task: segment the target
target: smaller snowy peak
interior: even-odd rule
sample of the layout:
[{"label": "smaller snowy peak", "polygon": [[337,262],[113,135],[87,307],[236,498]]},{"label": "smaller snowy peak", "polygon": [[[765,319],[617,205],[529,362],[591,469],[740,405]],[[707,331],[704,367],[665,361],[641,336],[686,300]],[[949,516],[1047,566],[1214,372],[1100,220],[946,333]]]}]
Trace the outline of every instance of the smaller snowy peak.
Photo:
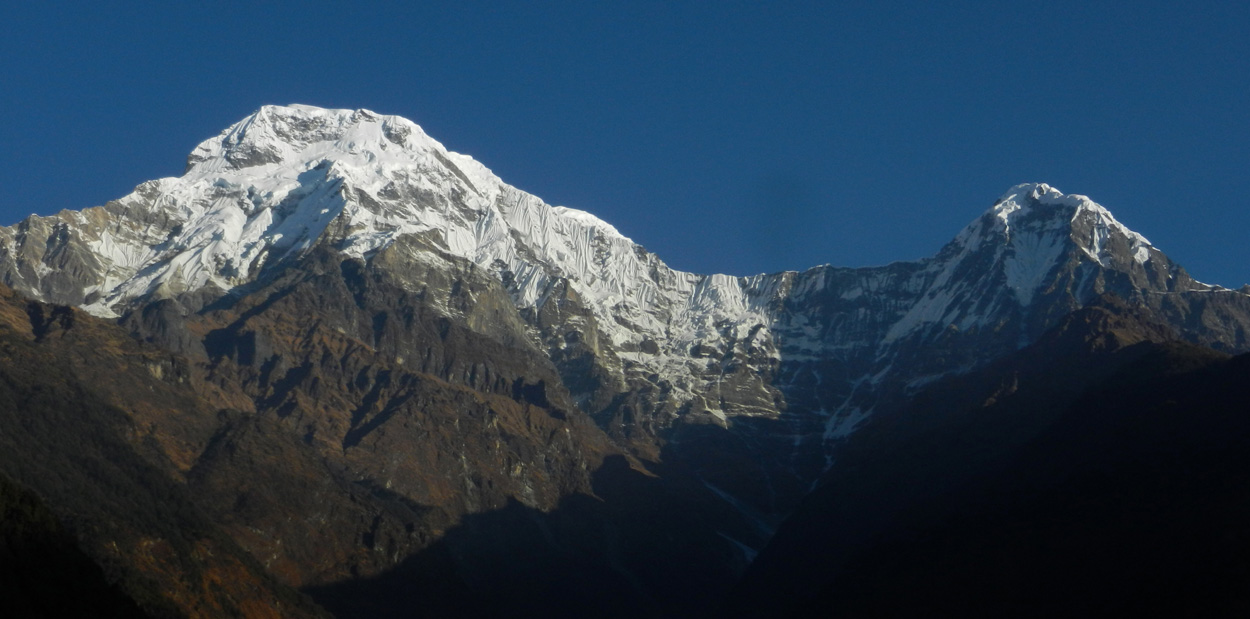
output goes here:
[{"label": "smaller snowy peak", "polygon": [[990,211],[1006,224],[1010,224],[1011,220],[1027,213],[1032,208],[1050,208],[1061,207],[1072,212],[1073,221],[1082,214],[1090,214],[1097,218],[1102,224],[1146,245],[1151,244],[1144,236],[1130,229],[1118,221],[1109,211],[1086,196],[1078,194],[1067,194],[1045,183],[1026,183],[1014,187],[1000,197]]},{"label": "smaller snowy peak", "polygon": [[1078,212],[1085,203],[1096,206],[1085,197],[1077,195],[1067,195],[1045,183],[1025,183],[1013,187],[999,198],[989,212],[1000,222],[1003,230],[1009,232],[1018,225],[1030,220],[1042,218],[1053,221],[1058,219],[1053,216]]},{"label": "smaller snowy peak", "polygon": [[[1072,298],[1085,298],[1095,277],[1089,267],[1124,273],[1139,285],[1145,285],[1150,272],[1167,271],[1169,262],[1146,238],[1121,224],[1108,210],[1082,195],[1065,193],[1045,183],[1018,184],[1003,194],[983,215],[972,222],[926,266],[921,276],[926,293],[886,335],[886,344],[918,329],[951,325],[961,330],[994,323],[1001,315],[1032,306],[1039,296],[1055,290],[1056,277],[1084,268],[1083,281],[1073,284]],[[1146,266],[1157,255],[1163,262]]]},{"label": "smaller snowy peak", "polygon": [[[1142,265],[1149,260],[1153,246],[1146,237],[1130,229],[1115,218],[1110,211],[1083,195],[1067,194],[1045,183],[1027,183],[1015,186],[1002,195],[990,210],[995,230],[1009,239],[1026,229],[1035,234],[1046,231],[1069,233],[1076,245],[1093,259],[1107,267],[1110,258],[1107,254],[1108,239],[1115,235],[1126,241],[1130,249],[1133,260]],[[978,222],[969,228],[976,228],[975,232],[984,232]]]}]

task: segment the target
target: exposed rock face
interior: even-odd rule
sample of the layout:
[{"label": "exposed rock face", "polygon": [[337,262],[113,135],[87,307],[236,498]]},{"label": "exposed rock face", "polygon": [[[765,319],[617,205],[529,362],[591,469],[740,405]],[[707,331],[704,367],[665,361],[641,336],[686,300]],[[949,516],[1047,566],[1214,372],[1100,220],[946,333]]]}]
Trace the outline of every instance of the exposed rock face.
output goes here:
[{"label": "exposed rock face", "polygon": [[[550,205],[503,182],[475,160],[446,150],[406,119],[358,111],[268,106],[194,149],[183,176],[152,181],[101,207],[29,219],[0,231],[0,280],[27,296],[113,319],[171,356],[145,370],[157,380],[186,386],[202,403],[190,413],[135,412],[135,432],[163,470],[204,497],[199,507],[276,575],[300,587],[384,574],[430,546],[470,515],[512,509],[551,514],[573,497],[612,494],[595,475],[611,459],[638,476],[663,472],[666,488],[646,490],[671,497],[675,487],[709,513],[703,528],[720,548],[698,555],[708,565],[732,555],[744,562],[837,458],[835,452],[867,418],[902,409],[919,390],[1027,346],[1076,310],[1114,297],[1182,339],[1232,353],[1249,347],[1250,295],[1200,283],[1091,200],[1035,183],[1013,188],[931,259],[858,269],[830,267],[749,277],[679,273],[590,213]],[[30,319],[35,333],[82,315],[40,304]],[[598,548],[595,561],[638,583],[613,549]],[[654,526],[690,534],[690,522],[663,522]],[[132,393],[97,376],[94,389]],[[619,524],[613,506],[596,517]],[[638,589],[655,596],[655,581]]]},{"label": "exposed rock face", "polygon": [[[202,333],[212,358],[191,359],[134,341],[122,330],[76,310],[6,297],[0,309],[13,338],[0,365],[1,395],[9,405],[0,417],[0,468],[39,488],[99,562],[121,566],[113,577],[150,612],[212,616],[277,612],[292,616],[317,614],[314,607],[277,583],[263,582],[282,593],[239,594],[235,588],[254,591],[261,567],[287,585],[306,588],[336,612],[408,616],[403,604],[419,581],[423,607],[445,616],[507,611],[516,604],[548,613],[572,602],[542,593],[568,579],[583,587],[582,609],[613,597],[623,617],[708,607],[746,566],[741,550],[728,539],[761,546],[764,536],[707,491],[680,473],[663,481],[620,453],[588,416],[572,406],[548,360],[496,321],[483,333],[468,330],[468,317],[438,314],[452,302],[431,292],[420,302],[359,261],[315,250],[300,264],[225,309],[212,310],[183,323],[187,333]],[[467,266],[450,287],[483,299],[473,311],[488,309],[491,293],[508,302],[497,283]],[[230,580],[221,598],[196,594],[199,577]],[[120,477],[103,488],[93,487],[91,471],[102,467]],[[397,344],[427,353],[410,362],[385,351]],[[515,535],[535,535],[523,544],[510,541]],[[392,323],[384,311],[402,308]]]},{"label": "exposed rock face", "polygon": [[[202,332],[215,372],[237,377],[270,429],[252,420],[224,431],[226,444],[278,441],[269,449],[257,444],[246,452],[265,459],[234,461],[235,447],[208,450],[193,480],[219,496],[220,516],[234,522],[236,533],[251,540],[250,550],[282,562],[282,571],[301,585],[322,584],[353,576],[373,576],[430,543],[463,515],[502,508],[511,500],[541,511],[551,511],[565,495],[591,491],[590,476],[610,450],[605,436],[570,401],[549,361],[534,348],[501,286],[470,263],[454,260],[438,269],[410,268],[399,282],[382,265],[410,247],[402,241],[381,252],[371,264],[315,249],[298,265],[225,309],[208,311],[187,322],[189,330]],[[273,468],[282,476],[301,453],[314,485],[279,496],[265,495],[249,498],[237,475]],[[374,493],[388,510],[334,507],[334,501]],[[275,502],[273,507],[240,513],[231,506],[253,500]],[[275,453],[286,438],[296,436],[302,445],[287,457]],[[301,549],[307,556],[292,554],[290,539],[320,540]],[[306,516],[295,522],[280,517],[293,511]],[[262,494],[281,483],[259,483]],[[357,489],[344,495],[343,483]],[[360,536],[342,536],[354,528]]]}]

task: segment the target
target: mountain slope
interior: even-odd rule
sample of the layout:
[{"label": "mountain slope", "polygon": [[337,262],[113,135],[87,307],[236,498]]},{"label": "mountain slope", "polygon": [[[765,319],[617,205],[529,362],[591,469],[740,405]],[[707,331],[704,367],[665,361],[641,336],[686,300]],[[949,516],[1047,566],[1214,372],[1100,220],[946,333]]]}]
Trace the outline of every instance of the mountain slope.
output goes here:
[{"label": "mountain slope", "polygon": [[67,307],[47,306],[0,288],[0,472],[35,492],[107,577],[149,615],[162,617],[269,616],[324,616],[315,604],[269,576],[260,564],[208,518],[178,474],[212,436],[221,406],[230,402],[197,371],[169,353],[134,341],[124,330]]},{"label": "mountain slope", "polygon": [[[744,568],[741,552],[717,531],[759,546],[764,542],[704,488],[660,480],[611,446],[605,434],[571,404],[549,361],[534,348],[518,318],[491,312],[513,306],[498,282],[467,263],[401,272],[425,287],[412,293],[382,265],[412,249],[401,241],[368,264],[318,249],[234,303],[177,323],[182,331],[161,333],[168,341],[196,343],[199,356],[190,358],[135,341],[120,328],[70,308],[25,301],[10,292],[0,305],[9,344],[1,362],[0,469],[37,488],[128,592],[157,614],[201,616],[264,615],[269,587],[294,597],[288,586],[306,589],[333,611],[376,616],[379,606],[403,617],[413,582],[443,583],[425,603],[444,616],[462,615],[496,595],[545,613],[557,612],[563,602],[543,593],[573,575],[586,591],[613,592],[619,612],[635,617],[710,605]],[[173,303],[167,299],[132,317],[136,324],[160,324]],[[306,599],[292,608],[287,600],[286,616],[317,613]],[[221,580],[212,594],[199,591],[205,580]],[[524,544],[492,544],[520,537]]]}]

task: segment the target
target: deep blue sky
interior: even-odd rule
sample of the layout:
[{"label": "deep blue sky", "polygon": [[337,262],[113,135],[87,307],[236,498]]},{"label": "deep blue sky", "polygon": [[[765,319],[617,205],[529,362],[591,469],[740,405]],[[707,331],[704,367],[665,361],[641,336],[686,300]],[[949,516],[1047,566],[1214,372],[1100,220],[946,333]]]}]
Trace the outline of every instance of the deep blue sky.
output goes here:
[{"label": "deep blue sky", "polygon": [[0,224],[13,223],[26,215],[95,205],[123,195],[146,179],[180,174],[189,150],[263,104],[295,102],[403,115],[454,150],[471,154],[509,182],[548,201],[592,211],[679,269],[742,274],[831,264],[858,266],[929,256],[1014,183],[1038,180],[1094,198],[1205,281],[1235,287],[1250,280],[1248,168],[1250,157],[1250,7],[1232,1],[1216,7],[1084,2],[648,3],[530,2],[506,4],[462,2],[375,4],[306,1],[298,3],[3,3],[0,22]]}]

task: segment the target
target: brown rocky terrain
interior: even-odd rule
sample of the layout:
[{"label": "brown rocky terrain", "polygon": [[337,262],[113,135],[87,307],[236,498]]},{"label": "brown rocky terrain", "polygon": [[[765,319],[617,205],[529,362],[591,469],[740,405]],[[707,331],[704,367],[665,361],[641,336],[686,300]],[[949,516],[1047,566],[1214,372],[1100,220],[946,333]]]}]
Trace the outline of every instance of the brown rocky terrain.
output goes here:
[{"label": "brown rocky terrain", "polygon": [[215,433],[223,391],[174,354],[140,344],[121,329],[70,308],[45,305],[4,290],[0,294],[0,464],[15,481],[35,491],[113,583],[153,616],[215,617],[236,614],[261,617],[323,614],[312,602],[267,574],[261,565],[206,516],[180,477]]},{"label": "brown rocky terrain", "polygon": [[[587,609],[614,597],[622,615],[710,604],[745,566],[744,558],[716,534],[721,529],[758,544],[761,536],[698,482],[676,470],[666,482],[612,445],[601,429],[571,402],[550,362],[532,348],[499,285],[465,263],[460,270],[406,271],[426,286],[415,294],[396,284],[387,269],[316,252],[284,275],[240,297],[193,315],[170,314],[169,304],[157,304],[123,322],[180,352],[138,341],[118,327],[70,308],[25,301],[9,291],[4,298],[7,378],[15,390],[4,435],[10,438],[5,470],[40,492],[98,562],[116,566],[111,576],[150,613],[193,616],[320,613],[290,588],[303,588],[337,612],[389,608],[400,617],[412,582],[442,582],[422,604],[452,615],[485,605],[498,609],[525,599],[536,610],[567,607],[565,598],[537,595],[569,577],[597,595],[580,598]],[[139,498],[106,510],[114,500],[85,501],[78,494],[96,470],[116,462],[138,469],[117,483]],[[30,389],[53,400],[34,404],[21,395]],[[99,453],[83,449],[79,441],[104,444]],[[491,602],[484,591],[505,592]],[[516,535],[533,538],[516,547]]]}]

